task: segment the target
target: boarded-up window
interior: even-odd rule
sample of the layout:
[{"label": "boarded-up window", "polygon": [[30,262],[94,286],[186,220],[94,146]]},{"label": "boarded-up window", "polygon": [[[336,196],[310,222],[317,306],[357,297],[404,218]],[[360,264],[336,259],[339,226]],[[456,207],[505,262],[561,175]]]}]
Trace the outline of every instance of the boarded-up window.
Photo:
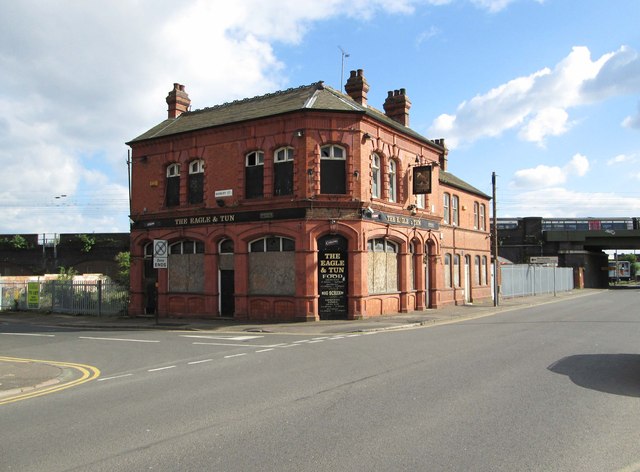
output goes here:
[{"label": "boarded-up window", "polygon": [[290,239],[275,236],[262,238],[249,243],[249,295],[290,296],[295,295],[295,242]]},{"label": "boarded-up window", "polygon": [[346,153],[343,147],[333,145],[329,145],[321,147],[321,173],[320,192],[323,194],[346,194]]},{"label": "boarded-up window", "polygon": [[264,155],[262,151],[254,151],[246,155],[245,180],[245,192],[246,198],[258,198],[263,197],[264,163]]},{"label": "boarded-up window", "polygon": [[167,167],[166,178],[166,186],[165,203],[167,207],[178,206],[180,202],[179,194],[180,192],[180,168],[179,164],[174,163]]},{"label": "boarded-up window", "polygon": [[276,196],[293,194],[293,148],[288,147],[276,150],[274,157],[274,195]]},{"label": "boarded-up window", "polygon": [[396,244],[383,238],[368,240],[368,286],[370,294],[381,293],[390,293],[398,291],[398,248]]},{"label": "boarded-up window", "polygon": [[204,292],[204,243],[197,241],[185,240],[179,242],[173,243],[170,247],[168,259],[168,266],[169,292],[178,293],[200,293]]}]

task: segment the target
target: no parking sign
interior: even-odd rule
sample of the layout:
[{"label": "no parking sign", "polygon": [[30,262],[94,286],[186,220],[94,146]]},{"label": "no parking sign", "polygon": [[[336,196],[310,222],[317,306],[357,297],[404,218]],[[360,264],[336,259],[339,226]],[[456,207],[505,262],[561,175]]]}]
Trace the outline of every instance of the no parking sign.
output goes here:
[{"label": "no parking sign", "polygon": [[155,269],[164,268],[164,269],[168,268],[168,245],[167,240],[153,240],[153,266]]}]

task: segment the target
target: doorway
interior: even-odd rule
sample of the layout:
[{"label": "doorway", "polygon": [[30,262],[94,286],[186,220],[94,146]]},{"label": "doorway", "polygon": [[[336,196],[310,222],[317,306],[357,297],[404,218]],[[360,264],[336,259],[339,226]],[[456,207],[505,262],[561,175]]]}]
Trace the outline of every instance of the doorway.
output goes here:
[{"label": "doorway", "polygon": [[348,241],[344,237],[337,235],[328,235],[318,239],[318,292],[319,296],[318,311],[321,320],[340,319],[347,319],[348,315],[347,301],[348,297]]}]

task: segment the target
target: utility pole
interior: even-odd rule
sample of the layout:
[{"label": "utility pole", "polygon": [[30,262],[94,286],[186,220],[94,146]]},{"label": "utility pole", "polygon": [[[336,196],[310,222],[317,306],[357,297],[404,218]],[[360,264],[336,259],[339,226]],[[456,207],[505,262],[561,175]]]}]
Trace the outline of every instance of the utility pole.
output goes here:
[{"label": "utility pole", "polygon": [[499,306],[499,287],[498,283],[499,277],[498,244],[497,212],[496,191],[496,176],[495,172],[492,172],[492,200],[493,222],[493,232],[492,237],[493,241],[494,265],[494,306]]}]

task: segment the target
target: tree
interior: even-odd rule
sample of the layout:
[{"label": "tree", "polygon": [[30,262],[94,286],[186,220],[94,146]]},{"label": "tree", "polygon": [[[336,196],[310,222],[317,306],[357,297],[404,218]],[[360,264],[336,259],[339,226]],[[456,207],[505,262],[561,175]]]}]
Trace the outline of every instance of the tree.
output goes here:
[{"label": "tree", "polygon": [[121,252],[116,255],[115,260],[117,262],[119,270],[116,279],[117,282],[128,289],[130,282],[130,252],[126,251],[127,252]]}]

